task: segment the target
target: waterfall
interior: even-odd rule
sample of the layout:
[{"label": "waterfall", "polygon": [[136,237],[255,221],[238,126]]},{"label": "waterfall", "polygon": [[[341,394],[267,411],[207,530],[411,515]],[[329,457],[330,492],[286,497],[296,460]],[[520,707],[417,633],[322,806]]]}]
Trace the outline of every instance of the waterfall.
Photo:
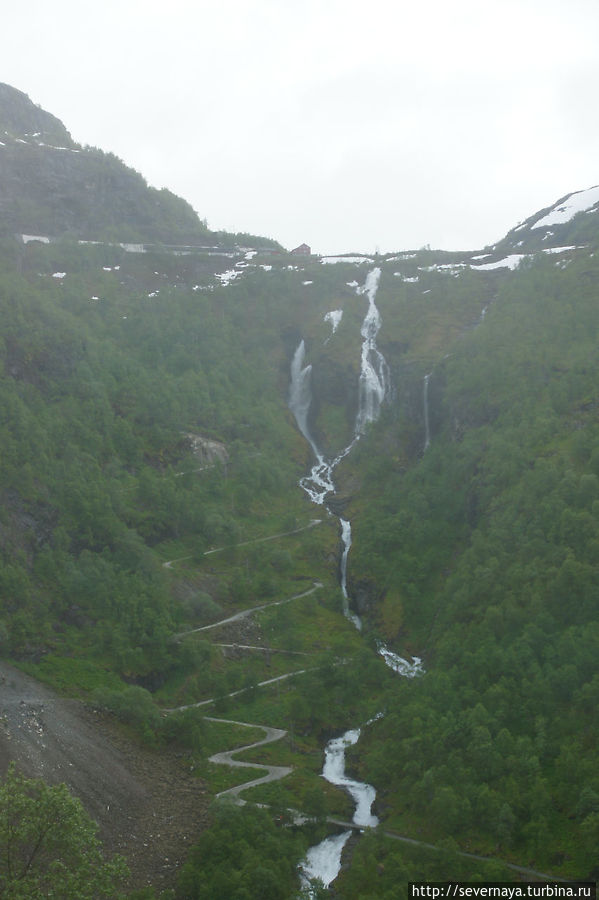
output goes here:
[{"label": "waterfall", "polygon": [[[305,345],[302,339],[295,352],[291,366],[291,382],[289,394],[289,406],[295,417],[299,429],[311,446],[316,460],[309,474],[301,478],[300,485],[315,503],[323,506],[328,495],[336,492],[332,474],[339,462],[349,454],[359,439],[366,423],[375,421],[389,388],[389,370],[386,362],[376,345],[376,339],[381,326],[380,315],[374,302],[381,274],[380,269],[376,268],[369,273],[363,286],[356,293],[368,295],[369,306],[360,330],[363,337],[358,409],[354,437],[348,446],[330,462],[326,460],[311,435],[307,423],[311,399],[310,377],[312,365],[305,366]],[[340,583],[343,599],[343,611],[346,618],[351,621],[358,630],[362,628],[361,618],[350,610],[347,586],[347,573],[348,557],[352,542],[351,522],[337,515],[341,526],[342,554],[340,564]],[[378,651],[389,667],[399,674],[409,678],[424,672],[420,658],[413,657],[411,663],[386,648],[384,644],[379,644]],[[430,441],[428,402],[428,386],[432,373],[425,375],[423,393],[425,432],[424,451],[428,448]]]},{"label": "waterfall", "polygon": [[[385,359],[376,346],[376,339],[381,326],[381,318],[375,303],[381,272],[380,268],[375,268],[367,275],[364,285],[357,288],[357,293],[368,296],[368,308],[361,327],[362,345],[359,385],[358,408],[353,438],[349,445],[333,460],[328,461],[317,446],[308,428],[308,418],[311,401],[311,364],[305,365],[305,344],[303,338],[296,349],[291,365],[291,380],[288,405],[296,420],[299,430],[311,446],[316,460],[309,474],[300,479],[300,485],[315,504],[324,505],[327,495],[335,493],[333,473],[337,465],[350,453],[367,424],[376,420],[389,386],[389,370]],[[343,550],[341,564],[341,587],[344,599],[344,612],[357,628],[361,628],[360,618],[349,611],[347,584],[347,560],[351,542],[351,524],[340,517]],[[341,310],[326,315],[330,317],[335,330],[341,320]]]},{"label": "waterfall", "polygon": [[432,374],[432,372],[425,375],[423,389],[423,406],[424,412],[425,438],[423,452],[426,452],[430,444],[430,429],[429,418],[428,395],[429,382]]},{"label": "waterfall", "polygon": [[[375,788],[366,783],[356,781],[345,774],[345,749],[358,741],[361,732],[360,728],[349,730],[342,735],[329,741],[325,749],[325,759],[322,775],[331,784],[342,787],[347,790],[355,803],[353,819],[354,824],[364,827],[376,827],[380,820],[370,811],[376,795]],[[310,879],[319,878],[327,888],[340,871],[342,850],[351,832],[346,831],[327,838],[317,845],[310,848],[301,866],[304,884]]]},{"label": "waterfall", "polygon": [[[301,866],[303,886],[308,886],[309,880],[318,878],[326,889],[339,874],[341,863],[341,856],[344,847],[352,832],[348,830],[342,833],[328,837],[319,844],[314,846],[309,849]],[[314,896],[312,892],[309,896]]]},{"label": "waterfall", "polygon": [[383,658],[386,664],[394,671],[398,674],[404,677],[413,678],[424,673],[421,657],[412,657],[412,663],[389,650],[382,642],[378,642],[377,646],[378,652]]},{"label": "waterfall", "polygon": [[329,322],[331,325],[331,332],[324,342],[325,346],[329,342],[330,338],[334,335],[338,328],[342,318],[343,310],[339,309],[337,310],[333,310],[325,314],[324,319],[325,322]]},{"label": "waterfall", "polygon": [[388,388],[389,378],[388,367],[385,359],[376,346],[376,339],[381,326],[380,314],[374,302],[381,272],[377,267],[369,273],[364,286],[358,292],[368,295],[369,307],[361,327],[362,343],[361,368],[359,386],[358,410],[355,427],[356,434],[363,433],[365,426],[377,419]]},{"label": "waterfall", "polygon": [[352,541],[351,536],[351,522],[340,517],[341,529],[341,534],[343,549],[340,567],[340,584],[343,597],[343,608],[344,614],[355,626],[359,631],[363,627],[360,618],[349,609],[347,586],[347,560]]},{"label": "waterfall", "polygon": [[[351,452],[367,425],[377,419],[383,402],[388,392],[390,382],[388,365],[375,344],[382,323],[375,302],[381,271],[377,267],[368,274],[363,288],[357,288],[358,294],[367,294],[369,305],[361,328],[362,344],[358,405],[353,440],[333,461],[327,461],[316,445],[309,431],[307,423],[311,398],[310,383],[311,365],[304,366],[305,354],[304,340],[300,342],[292,361],[289,405],[301,432],[309,443],[316,459],[309,474],[300,479],[300,485],[315,503],[323,505],[327,496],[336,492],[332,474],[340,461]],[[376,827],[378,820],[370,811],[376,795],[374,788],[370,785],[354,781],[345,775],[345,749],[348,745],[356,743],[360,735],[360,729],[354,729],[327,743],[323,775],[330,783],[344,787],[356,801],[356,807],[353,820],[356,825]],[[310,849],[301,866],[305,885],[310,878],[319,878],[326,887],[337,877],[340,867],[342,850],[351,832],[347,831],[342,834],[331,837]],[[350,521],[338,516],[341,527],[342,554],[340,566],[340,585],[343,597],[343,613],[360,630],[362,620],[350,610],[347,586],[347,563],[352,541]],[[413,677],[422,671],[421,661],[415,657],[411,664],[379,644],[378,651],[388,665],[401,676]],[[339,323],[332,318],[325,317],[333,326],[333,334]],[[428,441],[428,410],[425,415]]]},{"label": "waterfall", "polygon": [[305,344],[302,338],[295,352],[291,366],[291,380],[288,405],[295,417],[299,429],[317,455],[317,451],[308,428],[308,416],[311,403],[311,386],[310,386],[312,366],[308,365],[304,367],[305,353]]},{"label": "waterfall", "polygon": [[376,796],[375,789],[369,784],[358,782],[348,777],[345,773],[345,748],[356,744],[362,731],[358,728],[349,730],[340,737],[330,740],[325,750],[325,762],[322,775],[329,783],[343,787],[347,790],[356,804],[353,821],[357,825],[367,827],[376,827],[379,823],[378,818],[372,814],[371,808]]}]

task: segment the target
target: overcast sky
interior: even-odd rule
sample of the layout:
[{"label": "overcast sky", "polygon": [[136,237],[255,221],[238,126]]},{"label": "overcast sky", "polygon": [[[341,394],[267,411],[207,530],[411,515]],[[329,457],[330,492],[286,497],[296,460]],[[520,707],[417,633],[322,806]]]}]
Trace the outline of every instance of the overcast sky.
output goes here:
[{"label": "overcast sky", "polygon": [[599,183],[599,2],[595,0],[363,0],[104,0],[90,5],[79,0],[30,0],[3,8],[0,44],[0,80],[20,89],[63,121],[75,140],[114,152],[156,187],[167,187],[189,201],[210,227],[268,235],[291,247],[306,241],[318,252],[414,249],[427,244],[440,249],[480,248],[497,240],[516,223],[565,194]]}]

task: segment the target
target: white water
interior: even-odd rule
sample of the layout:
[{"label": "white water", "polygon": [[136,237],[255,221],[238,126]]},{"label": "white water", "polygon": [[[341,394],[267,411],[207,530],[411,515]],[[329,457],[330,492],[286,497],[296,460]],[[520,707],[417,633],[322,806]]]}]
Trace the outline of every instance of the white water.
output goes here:
[{"label": "white water", "polygon": [[355,429],[355,434],[361,434],[369,423],[374,422],[378,417],[381,405],[387,393],[389,381],[388,365],[375,344],[381,325],[380,315],[374,301],[378,287],[381,271],[376,267],[368,275],[364,286],[358,291],[367,295],[369,302],[369,307],[361,327],[362,343],[361,368],[359,387],[359,403]]},{"label": "white water", "polygon": [[389,667],[398,674],[405,677],[412,678],[424,673],[421,657],[412,657],[412,663],[389,650],[385,645],[379,642],[377,647],[379,655],[381,655]]},{"label": "white water", "polygon": [[[345,774],[345,749],[358,741],[361,729],[351,729],[341,736],[330,740],[325,749],[325,760],[322,776],[333,785],[343,787],[350,794],[356,805],[353,817],[354,824],[364,827],[376,827],[379,822],[378,818],[370,812],[376,795],[375,789],[370,785],[350,778]],[[327,888],[340,871],[342,851],[352,831],[348,831],[329,837],[317,845],[310,848],[301,866],[304,884],[310,879],[319,878]]]},{"label": "white water", "polygon": [[314,503],[322,505],[327,495],[335,490],[334,484],[332,480],[332,472],[334,468],[353,446],[353,442],[341,455],[331,462],[327,461],[317,446],[310,432],[308,425],[308,419],[311,402],[311,364],[305,365],[305,344],[302,338],[295,352],[291,366],[291,380],[288,404],[295,418],[300,431],[312,448],[316,461],[309,474],[300,480],[300,484]]},{"label": "white water", "polygon": [[376,795],[374,787],[354,780],[345,775],[345,751],[347,747],[356,744],[360,736],[360,729],[350,729],[340,737],[332,739],[327,745],[325,752],[325,761],[322,774],[327,781],[334,785],[343,787],[349,792],[356,804],[353,820],[354,824],[366,827],[377,827],[379,819],[370,811]]},{"label": "white water", "polygon": [[[316,460],[309,474],[300,480],[300,484],[315,504],[323,505],[328,495],[336,492],[332,474],[339,462],[348,455],[369,423],[376,421],[389,388],[389,370],[386,362],[375,343],[382,324],[375,302],[381,271],[375,267],[368,275],[362,288],[357,287],[357,293],[368,295],[369,306],[361,327],[362,345],[358,406],[353,440],[333,461],[327,461],[317,446],[309,430],[308,421],[311,398],[310,381],[311,365],[305,365],[305,347],[303,339],[296,349],[291,367],[291,383],[289,395],[289,407],[294,415],[299,429],[311,446]],[[370,811],[375,798],[375,789],[370,785],[355,781],[345,776],[345,748],[357,742],[361,730],[354,729],[333,740],[326,747],[323,775],[330,783],[344,787],[357,803],[353,820],[356,825],[375,827],[379,820]],[[342,850],[349,835],[349,831],[322,842],[309,850],[301,869],[305,879],[318,878],[327,886],[336,878],[339,871]],[[350,522],[338,516],[341,527],[342,554],[340,568],[340,584],[343,597],[343,610],[346,617],[360,630],[362,620],[350,610],[347,586],[347,562],[352,540]],[[380,644],[378,651],[388,665],[399,674],[412,677],[422,671],[420,660],[415,658],[411,664]]]},{"label": "white water", "polygon": [[309,431],[307,422],[311,398],[311,386],[310,386],[312,366],[308,365],[304,367],[305,353],[305,342],[301,340],[294,355],[291,366],[291,380],[289,398],[289,406],[293,413],[301,433],[310,444],[316,456],[320,455],[318,450],[313,441]]},{"label": "white water", "polygon": [[352,541],[351,532],[351,522],[340,517],[341,529],[341,536],[343,547],[340,569],[340,584],[343,597],[343,610],[344,614],[355,626],[359,630],[361,630],[362,624],[360,618],[349,609],[347,586],[347,560]]},{"label": "white water", "polygon": [[330,338],[334,335],[338,328],[342,318],[343,310],[339,309],[337,310],[333,310],[324,315],[324,322],[330,322],[331,326],[331,334],[324,340],[325,345],[329,342]]},{"label": "white water", "polygon": [[[374,268],[368,273],[364,285],[356,288],[358,294],[365,294],[368,298],[368,308],[361,327],[362,345],[359,385],[358,407],[353,440],[334,460],[326,460],[314,440],[308,426],[308,420],[311,401],[311,364],[305,365],[305,342],[301,340],[295,352],[291,365],[291,380],[288,404],[296,420],[299,430],[311,446],[316,460],[309,474],[300,480],[300,484],[315,504],[323,505],[327,496],[336,492],[332,474],[340,461],[348,455],[368,424],[376,420],[389,387],[389,375],[387,363],[375,344],[382,322],[375,301],[381,273],[380,268]],[[347,589],[347,559],[351,543],[351,527],[349,522],[340,518],[343,550],[341,564],[341,585],[344,601],[344,612],[357,628],[361,628],[361,622],[358,616],[350,612]]]},{"label": "white water", "polygon": [[291,366],[291,380],[288,404],[296,420],[299,429],[312,448],[316,461],[308,475],[301,479],[300,484],[314,502],[322,506],[327,495],[335,491],[332,473],[341,460],[351,451],[367,424],[376,420],[389,386],[388,366],[376,346],[376,338],[381,325],[380,315],[374,301],[380,277],[380,269],[375,268],[368,274],[364,286],[357,289],[358,294],[367,294],[369,306],[360,330],[363,338],[359,386],[358,408],[354,436],[349,445],[333,460],[327,461],[316,444],[307,425],[311,400],[311,364],[305,365],[305,342],[301,340],[295,352]]},{"label": "white water", "polygon": [[341,857],[343,849],[352,831],[348,830],[343,833],[331,836],[309,849],[301,865],[303,885],[307,886],[308,880],[318,878],[327,888],[339,873],[341,864]]}]

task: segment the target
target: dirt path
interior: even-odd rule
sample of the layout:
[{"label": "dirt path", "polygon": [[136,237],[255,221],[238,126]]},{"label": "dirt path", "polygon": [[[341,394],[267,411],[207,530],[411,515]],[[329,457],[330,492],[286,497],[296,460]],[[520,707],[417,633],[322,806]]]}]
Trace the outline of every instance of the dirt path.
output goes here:
[{"label": "dirt path", "polygon": [[[42,777],[50,784],[65,782],[99,824],[101,837],[108,853],[120,852],[126,857],[132,872],[129,888],[151,884],[158,889],[172,885],[189,847],[207,824],[207,809],[212,799],[179,755],[164,750],[153,752],[125,737],[111,718],[90,710],[78,701],[63,698],[8,664],[0,660],[0,774],[4,774],[11,760],[16,761],[22,771],[30,777]],[[291,767],[242,762],[234,758],[238,753],[281,740],[287,733],[282,729],[231,720],[206,717],[208,721],[221,721],[245,727],[262,728],[266,736],[262,740],[213,755],[210,761],[240,768],[263,768],[265,775],[221,792],[216,796],[232,796],[240,803],[245,803],[238,795],[251,787],[281,779],[292,771]],[[560,881],[564,879],[503,861],[507,867],[524,875]],[[385,830],[386,837],[433,850],[440,850],[435,845]],[[260,683],[265,685],[301,674],[307,670],[299,670]],[[344,828],[356,828],[355,824],[331,817],[330,822]],[[457,851],[460,856],[483,860],[488,858],[463,851]],[[209,700],[195,706],[213,703]]]},{"label": "dirt path", "polygon": [[191,634],[211,630],[220,626],[239,621],[249,616],[258,611],[290,602],[294,600],[302,598],[311,594],[324,586],[321,582],[314,582],[314,586],[303,592],[281,600],[273,601],[251,608],[243,610],[217,622],[178,633],[173,636],[174,639],[180,639]]},{"label": "dirt path", "polygon": [[212,645],[227,649],[236,650],[250,650],[262,652],[269,654],[274,653],[280,653],[290,655],[296,655],[309,656],[309,653],[302,651],[297,651],[278,648],[274,648],[266,646],[249,645],[238,643],[222,643],[216,642]]},{"label": "dirt path", "polygon": [[[241,547],[270,541],[293,535],[314,527],[323,521],[320,519],[312,519],[307,525],[285,532],[267,536],[265,537],[252,539],[223,547],[214,548],[203,553],[206,556],[222,552],[233,547]],[[191,555],[163,562],[163,568],[172,568],[173,564],[193,558]]]},{"label": "dirt path", "polygon": [[108,853],[120,852],[125,856],[132,871],[131,887],[141,887],[150,882],[157,887],[172,885],[188,845],[194,842],[206,823],[206,809],[211,799],[198,779],[193,777],[183,759],[168,751],[153,752],[127,739],[110,718],[90,710],[78,701],[63,698],[8,664],[0,661],[0,774],[5,772],[12,759],[28,777],[42,777],[49,784],[65,783],[82,801],[89,814],[99,823],[101,837]]},{"label": "dirt path", "polygon": [[[481,855],[466,851],[454,850],[457,856],[489,863],[498,863],[513,871],[526,876],[531,876],[547,881],[568,882],[569,879],[554,875],[541,872],[531,868],[518,865],[499,858]],[[421,847],[436,852],[446,852],[446,849],[430,843],[383,829],[384,837],[414,846]],[[363,831],[363,827],[352,822],[334,817],[327,817],[327,822],[338,826],[345,830]]]},{"label": "dirt path", "polygon": [[235,797],[240,804],[246,803],[238,797],[240,793],[251,787],[281,779],[293,771],[292,767],[243,762],[232,758],[237,754],[243,751],[258,747],[280,740],[288,734],[286,730],[265,726],[219,718],[205,717],[207,721],[222,722],[250,728],[261,728],[265,733],[265,737],[261,740],[226,751],[217,753],[209,758],[210,762],[222,764],[232,767],[240,767],[254,769],[258,768],[267,771],[265,775],[217,793],[216,797],[230,796]]},{"label": "dirt path", "polygon": [[[262,687],[276,683],[305,673],[309,671],[314,671],[316,667],[292,671],[257,683],[254,687]],[[172,708],[163,708],[163,714],[169,714],[197,708],[215,703],[217,698],[212,698],[205,700]],[[242,688],[226,694],[225,697],[230,698],[238,696],[252,689],[253,688]],[[257,727],[266,727],[264,726],[254,726]],[[248,723],[239,723],[242,724],[250,724]]]}]

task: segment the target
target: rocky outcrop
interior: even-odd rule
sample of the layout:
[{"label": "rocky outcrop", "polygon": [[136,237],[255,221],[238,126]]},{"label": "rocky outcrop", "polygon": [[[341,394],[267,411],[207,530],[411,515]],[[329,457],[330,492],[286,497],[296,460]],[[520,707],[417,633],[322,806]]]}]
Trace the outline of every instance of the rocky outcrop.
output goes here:
[{"label": "rocky outcrop", "polygon": [[184,436],[189,442],[193,455],[204,465],[213,465],[218,462],[224,465],[227,463],[229,458],[227,449],[223,443],[209,439],[194,433],[185,433]]}]

